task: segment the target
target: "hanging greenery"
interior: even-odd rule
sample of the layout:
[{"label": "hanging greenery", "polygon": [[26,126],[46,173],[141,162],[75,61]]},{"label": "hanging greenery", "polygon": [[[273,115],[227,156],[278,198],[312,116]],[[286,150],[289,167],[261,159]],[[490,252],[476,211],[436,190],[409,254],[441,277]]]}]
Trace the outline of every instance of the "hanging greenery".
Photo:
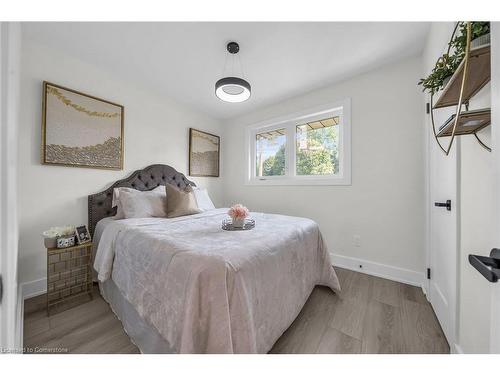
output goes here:
[{"label": "hanging greenery", "polygon": [[[464,58],[467,41],[467,22],[460,21],[458,25],[456,34],[453,39],[449,42],[449,49],[452,53],[445,53],[439,58],[435,66],[427,78],[421,78],[417,85],[422,85],[424,91],[434,94],[444,87],[444,81],[454,73]],[[490,22],[471,22],[471,41],[490,32]]]}]

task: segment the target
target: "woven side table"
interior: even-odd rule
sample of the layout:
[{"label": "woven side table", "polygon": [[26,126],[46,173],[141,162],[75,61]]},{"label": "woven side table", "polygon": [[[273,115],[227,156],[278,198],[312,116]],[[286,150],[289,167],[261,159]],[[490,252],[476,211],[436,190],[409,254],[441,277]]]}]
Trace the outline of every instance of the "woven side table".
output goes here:
[{"label": "woven side table", "polygon": [[86,243],[66,248],[47,248],[47,314],[49,316],[52,308],[62,303],[87,294],[92,299],[93,297],[92,290],[92,242]]}]

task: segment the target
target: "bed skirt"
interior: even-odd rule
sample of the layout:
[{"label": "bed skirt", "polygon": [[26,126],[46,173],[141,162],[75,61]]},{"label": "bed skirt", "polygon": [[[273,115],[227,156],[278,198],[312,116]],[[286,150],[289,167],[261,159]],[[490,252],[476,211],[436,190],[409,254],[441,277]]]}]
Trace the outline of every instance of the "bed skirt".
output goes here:
[{"label": "bed skirt", "polygon": [[175,353],[170,344],[159,334],[157,330],[142,319],[134,307],[126,299],[121,293],[112,279],[109,279],[102,283],[98,283],[101,294],[104,299],[110,306],[114,313],[122,323],[125,331],[131,340],[139,349],[142,354],[171,354]]}]

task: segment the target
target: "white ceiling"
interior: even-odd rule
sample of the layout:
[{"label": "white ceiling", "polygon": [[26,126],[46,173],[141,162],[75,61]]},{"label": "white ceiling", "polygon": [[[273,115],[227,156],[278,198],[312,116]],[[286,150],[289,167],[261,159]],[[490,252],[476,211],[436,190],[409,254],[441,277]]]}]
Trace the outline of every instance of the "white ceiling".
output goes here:
[{"label": "white ceiling", "polygon": [[[26,23],[22,26],[27,38],[65,51],[69,54],[88,62],[95,64],[121,78],[135,80],[145,86],[216,118],[225,119],[249,112],[261,107],[307,92],[403,58],[421,53],[429,27],[429,23],[371,23],[198,23]],[[232,39],[240,44],[240,57],[245,77],[252,86],[252,97],[245,103],[224,103],[215,97],[214,88],[215,81],[222,77],[226,54],[225,45]]]}]

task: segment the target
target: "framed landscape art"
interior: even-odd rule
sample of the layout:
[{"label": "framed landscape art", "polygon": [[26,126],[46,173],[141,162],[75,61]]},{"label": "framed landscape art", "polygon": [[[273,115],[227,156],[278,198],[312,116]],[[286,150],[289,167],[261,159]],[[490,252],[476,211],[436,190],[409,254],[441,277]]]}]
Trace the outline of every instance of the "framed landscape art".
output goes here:
[{"label": "framed landscape art", "polygon": [[124,110],[123,106],[70,89],[47,82],[43,82],[42,141],[42,163],[67,166],[112,169],[123,169],[123,142]]},{"label": "framed landscape art", "polygon": [[220,137],[215,135],[198,130],[190,128],[189,143],[189,176],[212,177],[219,177],[220,142]]}]

